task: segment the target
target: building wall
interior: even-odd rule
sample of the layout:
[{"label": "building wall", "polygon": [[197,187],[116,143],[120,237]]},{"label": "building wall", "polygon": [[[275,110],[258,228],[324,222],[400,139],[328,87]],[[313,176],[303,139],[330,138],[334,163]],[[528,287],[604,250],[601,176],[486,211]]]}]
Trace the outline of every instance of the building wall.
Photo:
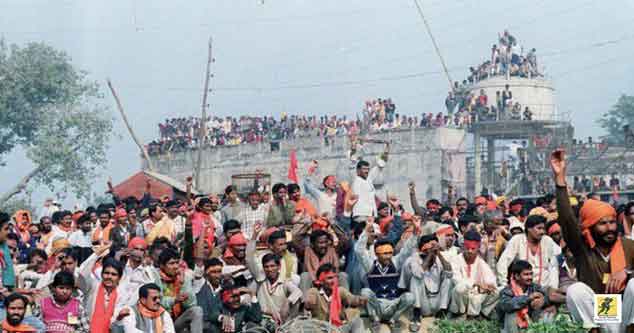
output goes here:
[{"label": "building wall", "polygon": [[[420,201],[432,198],[442,198],[446,190],[447,183],[451,183],[457,191],[457,195],[463,195],[465,186],[465,131],[456,129],[438,128],[440,129],[418,129],[394,131],[369,135],[371,139],[392,141],[390,155],[384,174],[388,192],[398,195],[404,202],[405,206],[409,208],[408,191],[408,183],[414,180]],[[290,150],[296,149],[299,166],[298,174],[300,179],[305,176],[308,163],[315,159],[320,163],[314,179],[315,183],[320,184],[323,177],[333,174],[340,180],[353,180],[354,166],[348,156],[349,143],[346,137],[336,137],[335,142],[326,146],[321,138],[312,137],[281,141],[279,151],[271,152],[269,143],[228,147],[207,148],[203,154],[200,189],[206,193],[221,193],[226,185],[230,184],[232,174],[254,173],[256,169],[261,169],[263,173],[270,173],[272,183],[281,182],[288,182],[287,176]],[[178,180],[192,174],[197,154],[192,151],[188,152],[153,157],[158,171]],[[366,143],[362,150],[364,159],[370,162],[371,166],[376,165],[376,159],[383,150],[383,145]]]},{"label": "building wall", "polygon": [[480,94],[480,90],[484,89],[485,93],[488,97],[489,104],[495,105],[496,101],[496,91],[500,91],[504,90],[507,83],[513,95],[513,103],[518,102],[522,105],[522,112],[527,105],[533,113],[533,120],[556,120],[556,109],[554,92],[554,88],[550,82],[544,79],[531,79],[514,77],[507,80],[505,77],[494,77],[475,83],[470,91],[477,96]]}]

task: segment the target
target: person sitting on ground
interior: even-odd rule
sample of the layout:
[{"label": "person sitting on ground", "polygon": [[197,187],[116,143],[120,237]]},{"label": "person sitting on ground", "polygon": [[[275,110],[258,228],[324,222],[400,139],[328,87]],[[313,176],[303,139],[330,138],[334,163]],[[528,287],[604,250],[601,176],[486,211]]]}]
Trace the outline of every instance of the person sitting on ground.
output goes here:
[{"label": "person sitting on ground", "polygon": [[319,267],[327,263],[331,264],[332,266],[339,275],[339,281],[342,286],[347,289],[348,288],[347,273],[339,271],[339,257],[338,252],[333,243],[332,235],[323,230],[315,230],[310,235],[310,246],[304,250],[304,265],[303,272],[300,276],[300,288],[304,291],[308,290],[312,284],[318,277],[317,271]]},{"label": "person sitting on ground", "polygon": [[153,271],[153,275],[154,283],[160,287],[162,292],[161,305],[173,316],[175,329],[179,332],[187,328],[192,332],[202,332],[202,319],[203,315],[202,310],[197,304],[196,297],[193,292],[192,277],[192,273],[183,271],[180,262],[180,256],[176,250],[168,247],[161,252],[159,256],[159,269]]},{"label": "person sitting on ground", "polygon": [[204,261],[205,275],[204,284],[200,287],[196,296],[197,298],[197,303],[203,311],[203,333],[212,333],[212,327],[216,319],[211,317],[213,307],[219,307],[221,303],[220,297],[221,285],[221,279],[223,266],[223,262],[217,258],[211,258]]},{"label": "person sitting on ground", "polygon": [[[79,287],[83,294],[83,305],[90,323],[90,331],[95,333],[108,332],[111,320],[118,317],[122,302],[120,295],[123,294],[119,284],[123,274],[123,265],[118,261],[111,257],[106,257],[109,253],[110,244],[97,248],[93,254],[87,259],[82,264],[79,269]],[[98,261],[102,261],[101,268],[100,281],[94,274],[95,266]]]},{"label": "person sitting on ground", "polygon": [[280,272],[281,262],[281,258],[275,254],[269,253],[264,256],[261,261],[265,275],[265,280],[261,282],[257,283],[257,297],[260,303],[261,309],[264,316],[272,320],[271,331],[275,331],[275,329],[295,316],[298,312],[303,293],[295,284],[281,276]]},{"label": "person sitting on ground", "polygon": [[[213,320],[210,332],[215,333],[233,333],[242,332],[246,329],[253,326],[259,326],[262,322],[262,312],[258,300],[253,291],[245,287],[239,287],[233,280],[229,279],[222,282],[221,297],[221,304],[217,304],[212,308],[210,316]],[[240,301],[243,295],[249,295],[250,300],[244,304]]]},{"label": "person sitting on ground", "polygon": [[[566,291],[566,303],[573,319],[592,329],[593,333],[597,332],[601,329],[621,332],[634,329],[634,281],[631,277],[631,272],[634,268],[634,241],[620,237],[617,232],[616,211],[610,204],[594,199],[589,199],[585,201],[579,212],[580,224],[576,219],[571,206],[566,181],[566,159],[563,151],[557,150],[551,154],[551,165],[556,186],[556,193],[558,220],[566,245],[575,256],[578,282],[569,286]],[[594,299],[595,294],[623,294],[622,311],[624,321],[620,324],[596,324],[593,319]]]},{"label": "person sitting on ground", "polygon": [[32,310],[32,314],[40,319],[46,325],[46,332],[55,333],[75,332],[78,333],[88,333],[89,329],[88,318],[81,303],[77,298],[73,297],[73,292],[75,288],[75,279],[73,274],[65,271],[61,271],[56,274],[50,287],[52,295],[43,299],[36,303],[36,307]]},{"label": "person sitting on ground", "polygon": [[541,319],[542,310],[548,303],[547,294],[545,290],[537,284],[533,283],[533,270],[531,264],[524,260],[515,260],[510,266],[508,270],[508,284],[500,293],[500,299],[497,306],[498,318],[503,325],[502,333],[516,333],[524,329],[528,328],[529,322]]},{"label": "person sitting on ground", "polygon": [[440,249],[437,237],[433,234],[421,236],[418,242],[418,252],[409,257],[404,264],[398,286],[402,289],[407,289],[414,295],[415,299],[412,322],[412,331],[419,331],[421,316],[432,316],[443,317],[449,306],[451,291],[453,287],[451,266],[440,253]]},{"label": "person sitting on ground", "polygon": [[[356,242],[355,249],[357,255],[367,273],[366,278],[369,288],[362,289],[361,294],[369,299],[366,308],[371,320],[371,332],[380,332],[381,321],[387,322],[392,332],[400,332],[401,328],[400,316],[408,311],[413,307],[415,299],[412,293],[398,287],[401,268],[406,259],[412,255],[417,243],[417,237],[410,237],[403,248],[398,254],[394,255],[394,247],[388,239],[380,239],[373,243],[373,226],[369,224]],[[373,251],[368,251],[368,246],[373,247]]]},{"label": "person sitting on ground", "polygon": [[530,215],[526,220],[524,225],[525,229],[525,234],[516,235],[510,239],[506,246],[504,251],[498,260],[497,265],[498,282],[501,286],[505,286],[508,279],[506,275],[509,266],[512,261],[516,259],[526,260],[534,267],[535,279],[536,283],[548,288],[559,288],[559,269],[557,257],[561,252],[561,248],[549,236],[545,236],[545,230],[546,218],[539,215]]},{"label": "person sitting on ground", "polygon": [[122,309],[122,313],[128,313],[123,318],[112,323],[111,328],[111,333],[175,333],[174,325],[169,313],[161,305],[161,291],[160,287],[153,283],[142,285],[138,292],[138,300],[135,306],[127,306]]},{"label": "person sitting on ground", "polygon": [[457,316],[465,316],[468,318],[475,318],[482,316],[486,318],[490,317],[497,303],[498,297],[495,274],[489,266],[479,255],[482,237],[478,232],[469,229],[464,236],[464,245],[462,254],[456,257],[451,261],[454,281],[455,286],[451,295],[450,312]]},{"label": "person sitting on ground", "polygon": [[11,293],[4,300],[4,307],[6,311],[5,318],[1,324],[1,329],[3,333],[42,333],[46,330],[37,327],[43,327],[42,323],[38,321],[27,323],[25,319],[26,309],[29,302],[25,296],[18,293]]},{"label": "person sitting on ground", "polygon": [[326,321],[339,328],[341,332],[348,333],[364,333],[365,329],[362,319],[358,316],[350,321],[343,307],[357,307],[367,305],[368,299],[363,296],[357,296],[352,294],[345,288],[339,286],[339,280],[336,268],[328,262],[319,267],[316,273],[318,277],[315,281],[314,287],[310,288],[305,294],[304,308],[311,314],[312,318],[319,320]]}]

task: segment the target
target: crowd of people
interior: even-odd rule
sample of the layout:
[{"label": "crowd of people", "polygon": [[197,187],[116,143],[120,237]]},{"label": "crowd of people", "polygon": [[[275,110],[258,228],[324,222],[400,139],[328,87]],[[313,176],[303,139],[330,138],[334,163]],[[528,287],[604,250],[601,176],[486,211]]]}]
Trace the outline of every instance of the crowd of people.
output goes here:
[{"label": "crowd of people", "polygon": [[[634,240],[634,202],[615,206],[596,197],[577,197],[567,182],[566,157],[562,151],[553,152],[550,162],[553,174],[551,193],[532,201],[484,193],[474,198],[429,199],[421,205],[414,183],[410,183],[409,198],[399,198],[385,192],[390,145],[372,164],[352,149],[349,181],[320,173],[312,162],[305,177],[296,183],[276,183],[272,187],[256,186],[242,198],[230,184],[221,195],[191,195],[191,177],[187,177],[187,194],[181,198],[152,198],[152,184],[147,182],[143,198],[113,196],[112,203],[68,211],[48,201],[37,221],[28,210],[0,214],[0,271],[1,323],[3,332],[178,332],[233,333],[255,327],[271,332],[305,313],[344,332],[378,332],[385,323],[392,332],[418,332],[423,317],[498,321],[503,332],[518,332],[538,321],[548,321],[565,313],[592,332],[630,332],[634,327]],[[593,321],[595,294],[622,294],[622,323],[600,324]],[[359,312],[345,311],[351,307],[360,308]]]},{"label": "crowd of people", "polygon": [[330,116],[310,116],[282,115],[280,119],[266,116],[262,117],[255,117],[243,116],[239,118],[230,117],[222,118],[214,117],[205,122],[196,117],[168,119],[163,123],[159,124],[159,139],[154,140],[147,145],[148,154],[157,155],[172,152],[179,152],[197,148],[203,123],[206,123],[203,147],[232,146],[243,144],[255,144],[263,142],[279,142],[280,140],[304,137],[318,137],[323,138],[325,144],[329,144],[337,137],[347,135],[355,135],[361,131],[374,132],[403,129],[442,127],[465,127],[471,122],[464,119],[454,119],[439,113],[434,116],[431,112],[420,117],[408,116],[396,113],[396,106],[390,98],[384,99],[367,100],[361,112],[362,118],[349,119],[345,116],[340,117]]},{"label": "crowd of people", "polygon": [[538,67],[537,57],[535,47],[526,52],[522,46],[518,43],[517,39],[506,30],[498,36],[498,43],[492,45],[490,57],[477,66],[469,68],[469,75],[465,81],[470,84],[492,77],[498,76],[513,77],[531,78],[543,76]]}]

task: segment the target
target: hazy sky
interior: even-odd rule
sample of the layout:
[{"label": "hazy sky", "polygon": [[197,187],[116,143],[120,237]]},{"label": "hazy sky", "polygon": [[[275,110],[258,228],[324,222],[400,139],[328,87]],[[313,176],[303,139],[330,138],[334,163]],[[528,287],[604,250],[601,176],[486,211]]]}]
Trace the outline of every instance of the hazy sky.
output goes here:
[{"label": "hazy sky", "polygon": [[[158,136],[157,124],[165,118],[200,114],[207,39],[213,35],[215,57],[213,87],[218,89],[210,96],[211,114],[222,116],[231,115],[326,114],[354,115],[368,97],[391,97],[397,105],[397,112],[411,115],[444,110],[447,82],[412,0],[190,0],[186,1],[132,0],[90,1],[0,0],[0,34],[9,43],[44,42],[67,52],[76,66],[86,71],[105,88],[105,78],[111,78],[120,95],[133,127],[145,143]],[[530,1],[422,0],[422,5],[454,80],[465,78],[468,66],[478,64],[488,57],[491,45],[496,42],[497,33],[507,28],[525,48],[536,47],[540,61],[555,85],[559,112],[570,114],[578,137],[602,134],[594,121],[624,93],[634,94],[634,0],[592,1]],[[107,164],[95,188],[100,192],[105,188],[103,179],[110,175],[116,183],[140,169],[138,150],[130,139],[108,93],[104,88],[120,136],[112,141]],[[15,152],[2,169],[0,191],[6,190],[28,171],[30,165],[21,152]],[[38,191],[38,200],[46,191]]]}]

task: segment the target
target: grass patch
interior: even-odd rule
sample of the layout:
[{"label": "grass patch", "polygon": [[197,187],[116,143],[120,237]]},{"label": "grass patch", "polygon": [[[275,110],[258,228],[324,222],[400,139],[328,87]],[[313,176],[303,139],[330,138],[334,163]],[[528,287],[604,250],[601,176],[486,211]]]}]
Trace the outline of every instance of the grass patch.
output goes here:
[{"label": "grass patch", "polygon": [[[445,319],[439,319],[434,322],[434,325],[431,329],[431,333],[499,333],[501,328],[498,321],[486,320],[467,320]],[[587,332],[580,323],[573,322],[567,315],[557,315],[554,321],[548,322],[532,322],[524,332],[529,333],[585,333]]]}]

